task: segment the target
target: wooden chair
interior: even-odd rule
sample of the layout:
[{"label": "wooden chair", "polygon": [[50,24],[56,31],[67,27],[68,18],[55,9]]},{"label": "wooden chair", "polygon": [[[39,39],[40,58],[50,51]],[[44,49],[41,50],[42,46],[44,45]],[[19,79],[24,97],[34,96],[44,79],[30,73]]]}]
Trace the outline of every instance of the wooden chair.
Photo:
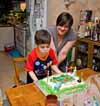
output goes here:
[{"label": "wooden chair", "polygon": [[25,84],[21,82],[24,82],[20,80],[20,75],[22,72],[25,73],[24,67],[26,60],[26,58],[24,57],[20,57],[16,58],[13,58],[13,62],[15,73],[14,77],[16,85],[14,86],[18,86],[23,84]]}]

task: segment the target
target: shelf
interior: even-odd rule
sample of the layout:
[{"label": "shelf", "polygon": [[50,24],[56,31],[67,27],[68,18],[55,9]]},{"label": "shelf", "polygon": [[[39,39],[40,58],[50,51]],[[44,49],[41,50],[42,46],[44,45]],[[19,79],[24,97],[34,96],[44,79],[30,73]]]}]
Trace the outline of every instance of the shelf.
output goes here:
[{"label": "shelf", "polygon": [[100,54],[96,54],[98,55],[93,55],[93,57],[100,59]]},{"label": "shelf", "polygon": [[91,44],[100,46],[100,41],[94,41],[89,38],[78,38],[79,43],[80,42],[91,43]]},{"label": "shelf", "polygon": [[79,50],[77,51],[83,54],[86,54],[87,56],[88,52],[87,51],[83,51]]},{"label": "shelf", "polygon": [[[99,65],[100,57],[100,52],[99,54],[100,45],[100,41],[94,41],[89,38],[78,38],[77,42],[76,43],[76,59],[75,59],[76,61],[79,55],[80,57],[82,60],[81,60],[83,63],[84,65],[84,61],[86,61],[87,65],[88,68],[93,68],[94,70],[97,69],[98,72],[99,71],[100,71],[100,68],[99,70],[100,67],[99,68],[100,63]],[[95,69],[93,65],[94,64],[93,61],[95,58],[95,67],[96,67]],[[96,52],[96,54],[94,54],[94,49],[98,50]],[[87,57],[87,62],[85,58],[85,57],[86,55]],[[97,67],[99,67],[98,70],[97,68]],[[98,59],[98,63],[97,61]],[[84,68],[83,66],[82,68]]]}]

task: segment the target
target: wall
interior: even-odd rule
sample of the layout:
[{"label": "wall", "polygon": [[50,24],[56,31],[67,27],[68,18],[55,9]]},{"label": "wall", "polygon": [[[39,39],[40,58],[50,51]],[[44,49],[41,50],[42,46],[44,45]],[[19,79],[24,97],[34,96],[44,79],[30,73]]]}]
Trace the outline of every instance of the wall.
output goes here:
[{"label": "wall", "polygon": [[64,0],[48,0],[48,21],[47,19],[48,23],[46,24],[50,25],[55,24],[55,21],[58,15],[59,14],[63,11],[65,11],[70,12],[73,16],[74,20],[74,24],[73,27],[76,28],[77,28],[78,22],[79,24],[80,14],[80,10],[91,9],[93,10],[95,16],[96,16],[100,17],[100,10],[99,3],[100,5],[100,0],[75,0],[75,3],[71,4],[69,8],[66,8],[64,4]]}]

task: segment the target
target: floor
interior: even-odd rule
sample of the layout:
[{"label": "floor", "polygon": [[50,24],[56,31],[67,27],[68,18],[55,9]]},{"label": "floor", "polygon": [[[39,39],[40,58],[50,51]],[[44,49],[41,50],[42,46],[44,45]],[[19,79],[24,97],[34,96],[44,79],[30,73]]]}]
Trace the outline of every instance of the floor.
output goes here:
[{"label": "floor", "polygon": [[14,73],[14,69],[12,61],[12,57],[10,57],[7,53],[3,52],[0,52],[0,89],[4,91],[3,92],[8,88],[12,87],[14,84],[14,78],[13,80]]},{"label": "floor", "polygon": [[[0,90],[1,94],[0,95],[1,95],[3,100],[5,100],[6,99],[5,90],[14,86],[15,85],[14,76],[14,68],[12,60],[13,56],[12,58],[8,53],[2,52],[0,52]],[[26,77],[24,75],[24,81]]]}]

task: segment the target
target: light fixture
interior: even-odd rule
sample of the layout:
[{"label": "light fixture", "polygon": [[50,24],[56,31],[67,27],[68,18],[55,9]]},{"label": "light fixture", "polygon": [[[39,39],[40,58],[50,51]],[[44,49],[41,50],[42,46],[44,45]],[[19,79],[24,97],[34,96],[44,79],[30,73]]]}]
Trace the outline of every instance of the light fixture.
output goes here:
[{"label": "light fixture", "polygon": [[24,12],[26,8],[26,2],[22,2],[21,1],[20,6],[21,11],[23,11]]},{"label": "light fixture", "polygon": [[65,3],[66,8],[69,8],[70,5],[76,2],[74,1],[76,0],[64,0],[64,5]]}]

